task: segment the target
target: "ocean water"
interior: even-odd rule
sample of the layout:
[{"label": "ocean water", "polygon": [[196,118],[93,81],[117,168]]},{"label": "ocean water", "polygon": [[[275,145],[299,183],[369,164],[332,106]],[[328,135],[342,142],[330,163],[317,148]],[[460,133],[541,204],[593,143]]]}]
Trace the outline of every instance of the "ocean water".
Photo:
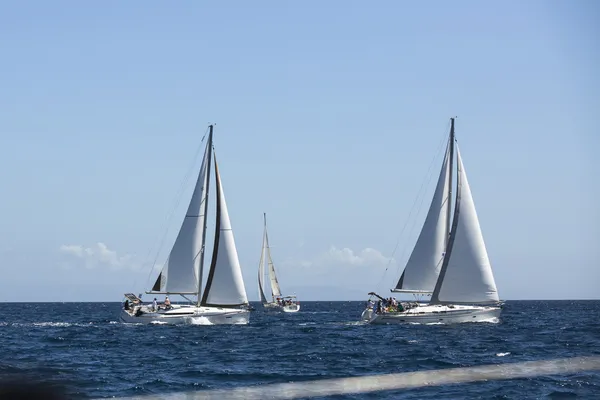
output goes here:
[{"label": "ocean water", "polygon": [[[381,374],[600,354],[600,301],[507,301],[500,322],[451,325],[402,325],[370,326],[358,322],[364,302],[301,302],[302,310],[295,314],[264,312],[258,304],[248,326],[162,325],[133,325],[118,322],[120,303],[3,303],[0,315],[0,379],[47,383],[61,388],[71,398],[97,398],[169,393],[272,383],[296,382],[319,379]],[[563,376],[543,376],[525,379],[493,381],[333,397],[339,399],[558,399],[567,398],[600,399],[600,371]]]}]

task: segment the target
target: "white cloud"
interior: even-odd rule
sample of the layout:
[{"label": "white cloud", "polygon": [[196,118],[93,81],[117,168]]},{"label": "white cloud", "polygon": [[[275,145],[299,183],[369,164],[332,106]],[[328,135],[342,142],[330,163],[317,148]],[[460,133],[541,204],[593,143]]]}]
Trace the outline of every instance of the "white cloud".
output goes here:
[{"label": "white cloud", "polygon": [[338,299],[359,298],[359,293],[366,295],[369,291],[380,290],[380,286],[385,287],[393,284],[383,279],[386,275],[386,270],[391,271],[397,269],[396,261],[392,258],[384,255],[375,248],[366,248],[356,251],[349,248],[339,248],[332,245],[329,249],[317,254],[312,257],[288,258],[281,263],[281,268],[277,269],[278,277],[283,289],[296,290],[300,293],[309,294],[314,298],[322,298],[332,296]]},{"label": "white cloud", "polygon": [[385,256],[378,250],[371,248],[366,248],[355,253],[351,248],[343,248],[339,249],[335,246],[331,246],[328,251],[318,255],[311,260],[287,260],[286,264],[294,263],[303,267],[309,267],[313,266],[319,268],[326,267],[384,267],[389,265],[395,263],[394,259]]},{"label": "white cloud", "polygon": [[[99,242],[90,247],[85,247],[81,245],[64,245],[60,246],[59,251],[68,256],[75,258],[87,268],[90,269],[103,267],[107,267],[114,270],[126,268],[137,270],[141,269],[141,263],[135,260],[135,257],[129,254],[120,255],[115,251],[108,248],[106,244]],[[71,265],[63,263],[62,265],[65,266]]]},{"label": "white cloud", "polygon": [[84,253],[84,249],[82,246],[78,245],[63,245],[60,247],[60,251],[64,253],[73,255],[78,257],[82,257]]},{"label": "white cloud", "polygon": [[332,245],[324,257],[326,261],[338,262],[343,265],[364,266],[384,266],[394,260],[384,256],[382,253],[375,249],[371,248],[366,248],[355,254],[354,251],[348,248],[338,249]]}]

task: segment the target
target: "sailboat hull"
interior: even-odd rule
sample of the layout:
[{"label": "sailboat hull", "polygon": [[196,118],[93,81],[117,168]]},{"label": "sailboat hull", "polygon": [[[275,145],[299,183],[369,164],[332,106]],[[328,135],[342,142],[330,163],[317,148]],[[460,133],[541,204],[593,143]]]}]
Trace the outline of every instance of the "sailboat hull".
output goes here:
[{"label": "sailboat hull", "polygon": [[187,324],[210,325],[237,324],[249,324],[250,310],[211,307],[175,306],[173,309],[166,311],[153,312],[149,306],[142,306],[141,312],[122,310],[120,316],[121,322],[128,323],[157,324]]},{"label": "sailboat hull", "polygon": [[268,311],[281,311],[287,313],[292,313],[297,312],[301,309],[299,304],[294,304],[283,306],[280,305],[276,303],[263,303],[263,307]]},{"label": "sailboat hull", "polygon": [[300,305],[298,304],[293,304],[291,305],[283,306],[282,309],[283,312],[287,313],[291,313],[298,312],[300,309]]},{"label": "sailboat hull", "polygon": [[433,323],[446,324],[450,324],[472,322],[497,322],[502,310],[500,307],[492,306],[444,305],[426,305],[417,307],[401,312],[392,312],[380,314],[363,312],[363,318],[369,316],[368,324],[402,324],[406,323],[429,324]]},{"label": "sailboat hull", "polygon": [[372,318],[374,314],[373,309],[369,307],[370,308],[366,308],[361,315],[361,320],[367,322],[369,322]]},{"label": "sailboat hull", "polygon": [[276,303],[263,303],[263,306],[266,310],[275,311],[279,310],[280,306]]}]

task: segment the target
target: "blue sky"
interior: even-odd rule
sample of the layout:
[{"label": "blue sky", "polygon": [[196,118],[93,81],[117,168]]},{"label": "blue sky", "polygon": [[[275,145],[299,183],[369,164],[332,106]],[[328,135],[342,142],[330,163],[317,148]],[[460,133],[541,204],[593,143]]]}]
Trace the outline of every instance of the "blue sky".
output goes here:
[{"label": "blue sky", "polygon": [[[60,0],[1,2],[0,125],[0,259],[4,278],[0,282],[0,301],[119,301],[123,292],[143,290],[170,212],[174,212],[158,262],[165,260],[187,206],[194,179],[189,179],[176,207],[177,194],[208,124],[215,121],[215,145],[249,298],[257,299],[256,271],[260,250],[263,211],[268,213],[272,249],[284,291],[295,291],[303,299],[364,299],[371,289],[386,291],[395,284],[419,232],[441,162],[440,144],[447,133],[449,117],[457,115],[457,134],[501,299],[555,299],[600,298],[599,183],[600,70],[600,5],[593,1],[464,2],[336,1],[173,2],[145,1],[90,3]],[[423,183],[427,182],[419,214],[408,216]]]}]

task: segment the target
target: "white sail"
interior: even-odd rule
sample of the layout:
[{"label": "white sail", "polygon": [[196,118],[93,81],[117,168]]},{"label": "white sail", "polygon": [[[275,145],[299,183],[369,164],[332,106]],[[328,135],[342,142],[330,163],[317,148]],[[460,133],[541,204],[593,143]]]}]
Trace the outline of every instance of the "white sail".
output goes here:
[{"label": "white sail", "polygon": [[270,251],[267,229],[266,218],[266,214],[264,214],[264,227],[263,240],[261,252],[261,256],[259,266],[259,291],[262,303],[268,302],[267,297],[264,292],[265,263],[267,263],[267,273],[268,273],[272,297],[276,297],[281,296],[281,293]]},{"label": "white sail", "polygon": [[217,222],[214,247],[213,252],[213,257],[202,302],[202,305],[214,306],[231,306],[248,304],[248,301],[232,230],[227,207],[215,155],[215,170],[217,193]]},{"label": "white sail", "polygon": [[441,268],[448,237],[449,229],[448,223],[449,205],[449,185],[450,171],[449,167],[450,159],[450,146],[448,146],[431,204],[420,234],[409,259],[394,291],[416,292],[423,291],[432,292],[435,286]]},{"label": "white sail", "polygon": [[268,234],[265,233],[266,241],[266,252],[268,267],[269,276],[271,287],[272,296],[276,297],[281,296],[281,292],[279,284],[276,275],[273,261],[272,260],[270,249],[268,241]]},{"label": "white sail", "polygon": [[260,299],[263,304],[268,302],[265,295],[264,290],[264,280],[265,270],[264,266],[265,262],[266,236],[266,226],[263,235],[263,240],[261,250],[261,255],[259,263],[258,276],[259,291]]},{"label": "white sail", "polygon": [[183,222],[167,261],[155,285],[153,290],[171,293],[197,293],[200,269],[200,254],[203,242],[203,229],[205,217],[204,212],[204,202],[207,201],[206,190],[208,178],[207,173],[207,165],[210,161],[209,150],[212,143],[208,140],[204,157],[194,191]]},{"label": "white sail", "polygon": [[451,303],[455,304],[494,303],[499,301],[499,297],[472,196],[465,169],[457,146],[458,181],[457,190],[457,203],[451,236],[447,252],[447,256],[431,299],[431,303]]}]

